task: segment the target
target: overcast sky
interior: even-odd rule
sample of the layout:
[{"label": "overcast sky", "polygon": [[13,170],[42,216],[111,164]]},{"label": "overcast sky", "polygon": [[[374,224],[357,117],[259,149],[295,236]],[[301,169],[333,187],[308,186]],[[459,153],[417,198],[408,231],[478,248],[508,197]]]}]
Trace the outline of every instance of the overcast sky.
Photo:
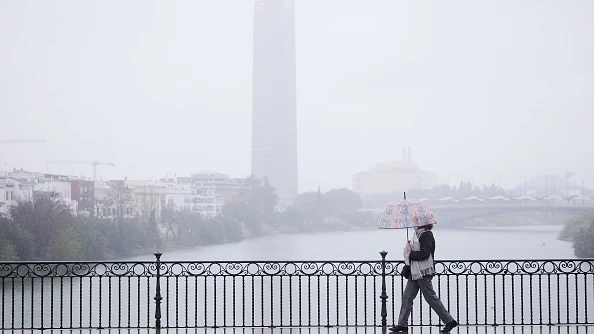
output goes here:
[{"label": "overcast sky", "polygon": [[[413,146],[413,158],[423,169],[436,172],[441,181],[457,182],[475,177],[475,183],[490,183],[499,178],[505,187],[519,183],[523,175],[576,172],[579,185],[584,177],[587,186],[594,187],[594,1],[499,0],[495,1],[296,0],[299,191],[351,186],[352,174],[380,163],[401,159],[401,145]],[[238,177],[250,174],[252,42],[253,0],[139,1],[0,1],[0,139],[44,138],[47,144],[0,144],[0,169],[18,168],[92,176],[91,166],[47,164],[47,159],[98,160],[116,163],[116,167],[99,167],[101,178],[157,179],[168,173],[180,176],[211,169]]]}]

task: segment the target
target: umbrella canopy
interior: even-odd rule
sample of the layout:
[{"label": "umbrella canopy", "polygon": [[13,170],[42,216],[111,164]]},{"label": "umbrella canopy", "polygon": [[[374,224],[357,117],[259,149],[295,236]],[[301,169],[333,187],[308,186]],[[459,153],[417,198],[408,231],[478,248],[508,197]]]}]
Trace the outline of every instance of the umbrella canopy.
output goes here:
[{"label": "umbrella canopy", "polygon": [[526,195],[522,196],[515,198],[517,200],[536,200],[531,196]]},{"label": "umbrella canopy", "polygon": [[542,198],[545,200],[562,200],[563,198],[559,196],[555,195],[551,195],[546,197]]},{"label": "umbrella canopy", "polygon": [[418,227],[437,223],[428,206],[424,202],[403,200],[401,201],[395,201],[388,204],[382,213],[379,223],[379,229],[396,229]]},{"label": "umbrella canopy", "polygon": [[504,196],[500,195],[495,196],[488,199],[492,200],[510,200]]}]

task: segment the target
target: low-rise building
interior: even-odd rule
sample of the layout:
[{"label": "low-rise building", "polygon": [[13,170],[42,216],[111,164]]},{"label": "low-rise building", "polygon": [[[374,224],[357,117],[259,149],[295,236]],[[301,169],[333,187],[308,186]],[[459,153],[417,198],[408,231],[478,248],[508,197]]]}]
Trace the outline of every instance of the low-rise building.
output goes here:
[{"label": "low-rise building", "polygon": [[99,182],[95,183],[95,208],[94,213],[98,218],[107,219],[122,219],[126,221],[136,219],[147,222],[154,211],[157,222],[161,223],[162,212],[165,207],[169,207],[179,211],[184,210],[198,214],[205,218],[211,218],[220,214],[225,201],[223,195],[216,194],[214,188],[201,185],[197,186],[193,184],[179,184],[173,179],[162,179],[158,181],[138,181],[128,180]]},{"label": "low-rise building", "polygon": [[35,185],[35,191],[44,192],[53,192],[57,194],[67,203],[71,203],[71,184],[67,177],[63,176],[53,175],[46,175],[46,177],[38,179]]},{"label": "low-rise building", "polygon": [[178,210],[185,210],[199,214],[205,218],[211,218],[220,214],[226,198],[232,198],[244,188],[243,179],[233,179],[224,174],[212,173],[197,174],[183,178],[167,178],[156,181],[137,181],[129,180],[93,181],[62,175],[37,173],[20,170],[0,173],[0,213],[7,213],[9,209],[18,199],[31,198],[35,192],[53,192],[58,194],[60,199],[70,206],[73,213],[105,219],[128,221],[135,219],[146,221],[150,220],[150,216],[154,211],[156,220],[160,223],[162,211],[165,205],[169,205]]},{"label": "low-rise building", "polygon": [[150,181],[140,182],[128,181],[127,183],[131,191],[134,207],[134,213],[136,217],[140,218],[141,221],[148,222],[152,213],[154,212],[156,220],[160,221],[161,214],[163,207],[163,197],[166,193],[166,188],[164,185]]},{"label": "low-rise building", "polygon": [[184,185],[182,186],[172,187],[166,190],[164,197],[165,201],[165,205],[171,207],[175,210],[183,210],[199,214],[205,219],[214,217],[220,214],[225,201],[223,196],[215,194],[214,190],[191,186]]},{"label": "low-rise building", "polygon": [[20,200],[32,199],[35,184],[26,179],[16,178],[11,177],[5,173],[0,176],[0,213],[5,214],[9,212],[11,206],[16,204]]},{"label": "low-rise building", "polygon": [[96,181],[94,185],[94,191],[95,205],[94,216],[100,219],[106,219],[121,222],[131,221],[132,219],[136,218],[136,211],[135,202],[130,188],[126,180],[113,180],[109,181]]},{"label": "low-rise building", "polygon": [[16,170],[10,172],[4,173],[0,177],[3,180],[0,183],[0,202],[0,207],[3,207],[5,212],[8,210],[8,205],[14,204],[17,199],[32,199],[35,192],[53,192],[59,195],[60,200],[70,207],[73,213],[77,213],[78,202],[72,198],[72,188],[71,177],[63,175],[38,173],[26,171],[22,169]]},{"label": "low-rise building", "polygon": [[70,180],[71,188],[71,199],[75,204],[77,209],[76,212],[77,214],[85,216],[90,216],[94,215],[95,202],[94,189],[94,181],[88,180],[77,179],[77,180]]},{"label": "low-rise building", "polygon": [[199,190],[208,191],[213,191],[215,195],[222,195],[225,203],[230,203],[235,200],[239,193],[247,189],[247,186],[245,182],[246,178],[232,178],[228,175],[214,172],[201,172],[203,173],[191,174],[191,182],[192,186]]},{"label": "low-rise building", "polygon": [[49,174],[45,174],[41,177],[37,177],[34,190],[36,192],[52,192],[58,194],[60,198],[65,204],[69,206],[73,214],[76,214],[78,211],[78,207],[77,209],[78,202],[72,200],[72,187],[70,177],[65,175]]}]

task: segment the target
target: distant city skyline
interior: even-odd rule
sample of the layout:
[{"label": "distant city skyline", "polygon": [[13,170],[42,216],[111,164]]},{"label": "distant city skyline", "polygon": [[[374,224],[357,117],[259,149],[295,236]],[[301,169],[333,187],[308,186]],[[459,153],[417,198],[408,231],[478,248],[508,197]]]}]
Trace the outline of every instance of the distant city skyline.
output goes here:
[{"label": "distant city skyline", "polygon": [[[414,147],[414,162],[439,176],[438,181],[456,185],[463,180],[512,188],[532,176],[575,172],[577,183],[594,188],[594,141],[589,140],[594,108],[594,1],[585,0],[567,2],[462,0],[458,2],[377,0],[364,3],[353,0],[295,1],[296,88],[299,188],[301,192],[351,187],[353,174],[400,158],[402,145]],[[0,168],[92,176],[92,166],[47,164],[48,160],[106,161],[116,165],[97,168],[99,179],[157,179],[169,174],[185,175],[209,169],[240,178],[252,173],[251,161],[254,48],[254,1],[240,0],[214,1],[56,1],[0,1],[0,140],[46,138],[46,143],[0,144]]]}]

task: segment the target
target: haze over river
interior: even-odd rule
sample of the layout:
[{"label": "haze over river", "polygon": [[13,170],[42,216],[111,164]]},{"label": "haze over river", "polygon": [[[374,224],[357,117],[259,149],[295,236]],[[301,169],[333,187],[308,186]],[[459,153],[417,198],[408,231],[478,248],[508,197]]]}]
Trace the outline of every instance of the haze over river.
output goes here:
[{"label": "haze over river", "polygon": [[[286,234],[275,234],[243,241],[238,243],[165,251],[162,260],[167,261],[255,260],[373,260],[380,257],[378,253],[383,250],[388,251],[387,260],[402,260],[402,252],[407,236],[406,230],[373,230],[368,231]],[[557,239],[563,225],[542,225],[500,227],[442,229],[437,224],[433,231],[436,241],[436,260],[528,259],[570,259],[575,257],[571,243]],[[143,255],[132,259],[153,260],[153,255]],[[409,235],[413,233],[411,228]]]}]

